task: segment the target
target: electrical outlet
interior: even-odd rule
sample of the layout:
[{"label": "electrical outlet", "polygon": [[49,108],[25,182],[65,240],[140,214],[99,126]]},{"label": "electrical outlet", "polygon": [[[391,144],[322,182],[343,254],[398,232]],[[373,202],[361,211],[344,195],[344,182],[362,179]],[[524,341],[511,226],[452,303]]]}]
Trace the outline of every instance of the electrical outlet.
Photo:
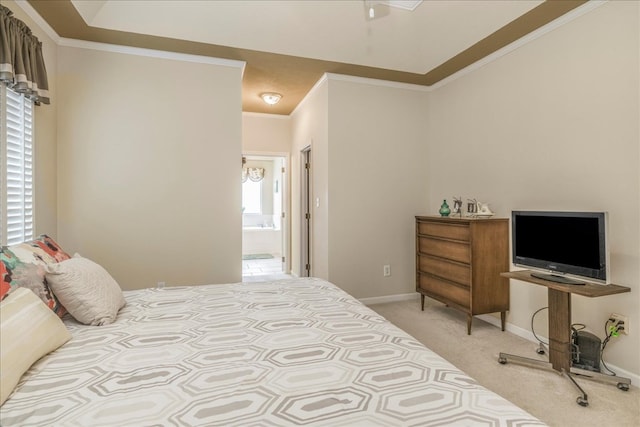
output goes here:
[{"label": "electrical outlet", "polygon": [[157,289],[163,289],[165,287],[166,283],[164,282],[157,282]]},{"label": "electrical outlet", "polygon": [[383,275],[386,277],[391,276],[391,272],[390,265],[384,265],[383,268]]},{"label": "electrical outlet", "polygon": [[628,316],[621,315],[619,314],[613,313],[608,317],[613,321],[609,323],[611,324],[609,325],[615,326],[615,325],[620,323],[621,321],[625,328],[621,330],[620,333],[628,335],[629,333],[629,321]]}]

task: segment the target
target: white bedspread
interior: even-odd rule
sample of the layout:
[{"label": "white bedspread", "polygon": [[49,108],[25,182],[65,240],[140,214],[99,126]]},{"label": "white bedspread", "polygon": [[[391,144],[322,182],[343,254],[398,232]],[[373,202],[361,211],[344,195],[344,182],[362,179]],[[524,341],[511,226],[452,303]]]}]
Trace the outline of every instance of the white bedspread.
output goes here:
[{"label": "white bedspread", "polygon": [[73,336],[72,340],[34,365],[22,379],[16,391],[0,409],[1,426],[286,426],[298,425],[347,426],[427,426],[448,425],[527,426],[544,424],[529,414],[487,389],[334,285],[314,278],[271,282],[199,286],[125,292],[127,303],[114,324],[100,327],[80,325],[72,319],[64,319]]}]

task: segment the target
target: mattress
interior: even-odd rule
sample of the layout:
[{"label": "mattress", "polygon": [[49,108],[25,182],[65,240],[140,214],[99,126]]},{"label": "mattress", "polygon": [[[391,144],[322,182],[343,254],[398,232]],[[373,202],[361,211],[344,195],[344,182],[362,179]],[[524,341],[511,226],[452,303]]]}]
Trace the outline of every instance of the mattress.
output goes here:
[{"label": "mattress", "polygon": [[84,326],[69,318],[64,319],[73,339],[39,361],[23,377],[13,394],[0,409],[1,426],[279,426],[307,425],[322,426],[434,426],[441,425],[540,426],[544,423],[503,398],[479,385],[476,381],[334,285],[316,277],[278,281],[149,289],[124,292],[127,303],[113,324],[105,326]]}]

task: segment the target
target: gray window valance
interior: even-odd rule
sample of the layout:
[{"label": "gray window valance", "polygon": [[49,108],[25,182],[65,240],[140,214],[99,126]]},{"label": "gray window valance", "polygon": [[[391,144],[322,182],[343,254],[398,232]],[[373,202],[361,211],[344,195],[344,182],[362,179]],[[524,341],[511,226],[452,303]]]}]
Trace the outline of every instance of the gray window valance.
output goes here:
[{"label": "gray window valance", "polygon": [[23,93],[38,105],[42,103],[49,104],[48,82],[46,70],[42,52],[42,43],[31,32],[24,22],[12,16],[13,12],[0,4],[0,81],[16,92]]}]

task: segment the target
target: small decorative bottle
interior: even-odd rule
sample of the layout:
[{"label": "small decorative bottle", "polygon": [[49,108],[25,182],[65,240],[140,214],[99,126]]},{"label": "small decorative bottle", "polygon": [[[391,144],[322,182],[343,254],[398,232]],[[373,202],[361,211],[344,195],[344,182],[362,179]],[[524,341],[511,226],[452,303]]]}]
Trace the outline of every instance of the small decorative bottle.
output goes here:
[{"label": "small decorative bottle", "polygon": [[450,212],[451,212],[446,200],[447,199],[443,200],[443,203],[440,208],[439,212],[441,216],[445,217],[449,216]]}]

